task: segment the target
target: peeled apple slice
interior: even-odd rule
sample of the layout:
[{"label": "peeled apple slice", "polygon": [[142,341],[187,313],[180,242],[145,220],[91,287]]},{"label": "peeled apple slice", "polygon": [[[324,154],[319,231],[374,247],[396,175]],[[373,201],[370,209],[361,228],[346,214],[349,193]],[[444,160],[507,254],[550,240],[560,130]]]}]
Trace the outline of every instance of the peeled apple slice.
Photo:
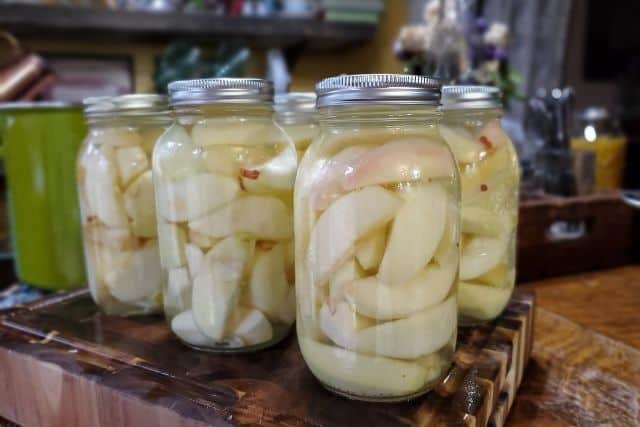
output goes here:
[{"label": "peeled apple slice", "polygon": [[239,291],[239,284],[242,271],[224,264],[219,263],[208,267],[207,272],[196,277],[193,283],[192,300],[192,308],[196,324],[205,335],[216,341],[221,341],[224,337],[224,333],[228,318],[236,307]]},{"label": "peeled apple slice", "polygon": [[492,148],[499,148],[508,144],[510,145],[510,141],[509,138],[502,128],[500,124],[499,119],[495,119],[486,123],[480,130],[476,135],[476,139],[486,138],[486,142],[491,145]]},{"label": "peeled apple slice", "polygon": [[447,217],[448,198],[444,189],[438,184],[423,184],[408,189],[404,195],[406,200],[394,219],[384,255],[379,267],[378,276],[381,281],[389,285],[395,285],[405,283],[426,266],[433,256],[443,235]]},{"label": "peeled apple slice", "polygon": [[338,268],[334,274],[332,274],[329,280],[329,292],[330,298],[334,301],[342,299],[344,295],[344,290],[345,286],[357,279],[363,278],[364,273],[354,258],[349,258],[342,266]]},{"label": "peeled apple slice", "polygon": [[459,208],[455,203],[450,203],[447,210],[447,215],[444,232],[433,256],[434,260],[441,265],[446,263],[448,257],[451,253],[451,251],[455,251],[459,259],[459,241],[460,237],[458,223],[457,225]]},{"label": "peeled apple slice", "polygon": [[268,251],[256,251],[255,261],[249,282],[248,295],[248,304],[260,310],[264,313],[271,319],[277,319],[283,307],[287,302],[289,286],[287,280],[284,261],[285,257],[283,244],[278,244]]},{"label": "peeled apple slice", "polygon": [[157,196],[157,208],[160,214],[169,221],[179,222],[194,220],[232,200],[241,189],[236,179],[228,177],[205,173],[190,176],[174,181],[161,181]]},{"label": "peeled apple slice", "polygon": [[171,330],[183,341],[196,346],[202,346],[204,347],[213,345],[214,341],[199,330],[195,322],[192,310],[187,310],[175,316],[171,322]]},{"label": "peeled apple slice", "polygon": [[286,299],[285,303],[281,306],[278,315],[278,319],[287,325],[293,324],[296,318],[296,294],[294,286],[290,286],[288,290]]},{"label": "peeled apple slice", "polygon": [[429,265],[408,283],[395,286],[387,286],[374,276],[354,281],[346,287],[346,296],[348,300],[359,314],[380,320],[386,320],[406,317],[442,302],[449,292],[454,281],[457,267],[457,256],[451,256],[449,262],[442,266],[435,264]]},{"label": "peeled apple slice", "polygon": [[191,307],[191,300],[186,300],[186,296],[190,297],[191,281],[187,268],[183,267],[176,269],[172,269],[168,271],[168,292],[167,299],[175,300],[179,303],[179,307],[183,309],[186,307]]},{"label": "peeled apple slice", "polygon": [[340,346],[347,349],[354,349],[356,346],[357,332],[365,328],[371,327],[375,322],[372,320],[359,315],[354,311],[350,307],[345,301],[334,304],[325,303],[320,310],[320,327],[322,331],[331,341]]},{"label": "peeled apple slice", "polygon": [[458,290],[458,301],[460,313],[465,316],[481,320],[487,320],[495,318],[503,311],[512,293],[512,288],[496,288],[468,282],[460,282]]},{"label": "peeled apple slice", "polygon": [[196,124],[192,129],[191,134],[194,143],[201,146],[220,145],[258,145],[258,143],[264,143],[277,140],[276,136],[273,131],[273,126],[271,122],[267,123],[257,123],[241,122],[238,120],[208,119]]},{"label": "peeled apple slice", "polygon": [[480,282],[479,284],[485,284],[494,287],[501,288],[508,287],[514,284],[515,280],[515,268],[509,268],[505,259],[495,267],[486,273],[476,278],[475,281]]},{"label": "peeled apple slice", "polygon": [[247,191],[254,193],[263,193],[288,191],[292,191],[297,169],[297,155],[294,146],[285,146],[283,150],[276,156],[262,164],[254,166],[248,166],[240,172],[243,186]]},{"label": "peeled apple slice", "polygon": [[343,194],[342,181],[348,169],[352,167],[358,158],[371,149],[361,145],[356,145],[345,148],[323,163],[314,179],[310,189],[309,199],[311,207],[316,210],[325,210],[332,202]]},{"label": "peeled apple slice", "polygon": [[160,258],[163,266],[167,269],[172,269],[181,267],[186,264],[186,258],[184,248],[186,241],[186,233],[182,228],[175,224],[162,222],[158,224],[158,240],[160,251]]},{"label": "peeled apple slice", "polygon": [[473,163],[481,159],[481,154],[487,149],[475,140],[472,134],[466,129],[462,127],[451,127],[440,124],[439,129],[441,135],[446,141],[455,157],[457,162],[462,163]]},{"label": "peeled apple slice", "polygon": [[382,226],[391,220],[403,203],[394,193],[377,186],[371,186],[357,191],[353,191],[339,198],[324,211],[315,224],[311,232],[306,258],[311,278],[316,285],[324,284],[341,262],[354,252],[356,241],[371,231]]},{"label": "peeled apple slice", "polygon": [[465,233],[482,235],[490,237],[496,237],[504,231],[504,224],[505,220],[504,215],[500,215],[489,211],[480,207],[472,206],[464,206],[461,211],[461,231]]},{"label": "peeled apple slice", "polygon": [[381,357],[369,356],[342,349],[338,347],[323,344],[301,336],[300,345],[305,361],[315,376],[325,384],[336,389],[361,396],[376,397],[409,395],[419,391],[429,382],[428,371],[419,364]]},{"label": "peeled apple slice", "polygon": [[450,339],[456,328],[457,320],[456,298],[452,296],[443,302],[407,318],[387,322],[358,331],[356,341],[356,351],[403,359],[414,359],[435,352],[444,346]]},{"label": "peeled apple slice", "polygon": [[124,194],[124,204],[127,214],[131,220],[131,230],[136,236],[143,237],[152,238],[157,235],[157,227],[155,211],[155,200],[152,173],[149,169],[132,182],[126,190]]},{"label": "peeled apple slice", "polygon": [[117,184],[117,174],[113,160],[113,151],[108,147],[102,147],[102,151],[94,150],[88,153],[84,156],[85,166],[85,193],[90,212],[96,215],[102,222],[111,227],[124,227],[128,226],[128,220],[124,208],[122,194]]},{"label": "peeled apple slice", "polygon": [[456,167],[449,151],[445,145],[425,138],[404,138],[384,144],[360,156],[352,167],[346,173],[342,181],[343,188],[348,191],[366,186],[410,181],[425,180],[430,178],[447,177],[455,173]]},{"label": "peeled apple slice", "polygon": [[385,250],[387,234],[385,227],[364,238],[356,245],[355,255],[360,265],[366,270],[372,269],[380,264]]},{"label": "peeled apple slice", "polygon": [[[462,204],[467,205],[472,204],[474,198],[482,196],[487,196],[497,190],[517,187],[518,179],[517,161],[514,151],[505,146],[490,152],[480,161],[472,165],[467,165],[460,173],[460,177]],[[501,206],[483,206],[487,209],[498,211]],[[474,202],[473,205],[478,206]]]},{"label": "peeled apple slice", "polygon": [[129,228],[112,228],[95,222],[84,225],[84,234],[87,240],[99,245],[104,246],[108,248],[120,250],[129,250],[137,248],[139,245],[139,239],[132,235]]},{"label": "peeled apple slice", "polygon": [[204,254],[201,249],[197,246],[193,244],[186,244],[185,249],[185,254],[187,261],[188,269],[191,277],[195,277],[199,274],[204,257]]},{"label": "peeled apple slice", "polygon": [[234,312],[230,320],[229,330],[231,331],[228,335],[239,337],[244,341],[245,345],[257,345],[269,341],[273,338],[273,330],[272,326],[263,313],[255,309],[250,309],[242,307],[238,307]]},{"label": "peeled apple slice", "polygon": [[116,148],[115,152],[115,157],[118,170],[119,182],[122,188],[124,188],[135,178],[142,173],[150,168],[149,162],[146,154],[140,146],[133,146],[129,147]]},{"label": "peeled apple slice", "polygon": [[235,233],[247,233],[257,239],[268,240],[283,240],[291,238],[293,231],[292,221],[290,209],[279,199],[274,197],[253,195],[239,197],[212,213],[190,222],[189,227],[195,231],[216,238],[225,237]]},{"label": "peeled apple slice", "polygon": [[236,236],[231,236],[222,240],[206,253],[199,270],[199,274],[207,273],[210,266],[214,266],[218,264],[222,264],[236,271],[243,272],[250,254],[250,246],[248,242],[242,240]]},{"label": "peeled apple slice", "polygon": [[497,238],[493,238],[478,236],[470,239],[463,249],[460,264],[460,280],[467,280],[475,278],[491,270],[502,260],[508,244],[508,236],[501,236]]},{"label": "peeled apple slice", "polygon": [[162,281],[162,272],[159,260],[158,247],[156,242],[152,241],[142,248],[138,250],[128,252],[122,255],[127,260],[118,268],[105,271],[105,282],[108,287],[110,292],[114,297],[123,302],[134,302],[151,297],[154,294],[161,289]]},{"label": "peeled apple slice", "polygon": [[198,232],[190,229],[188,231],[188,240],[203,250],[206,250],[214,246],[219,240]]},{"label": "peeled apple slice", "polygon": [[183,127],[177,124],[173,124],[165,133],[162,137],[163,142],[154,153],[153,162],[154,171],[158,171],[158,177],[164,180],[176,180],[203,173],[207,171],[200,147],[194,145],[189,135]]}]

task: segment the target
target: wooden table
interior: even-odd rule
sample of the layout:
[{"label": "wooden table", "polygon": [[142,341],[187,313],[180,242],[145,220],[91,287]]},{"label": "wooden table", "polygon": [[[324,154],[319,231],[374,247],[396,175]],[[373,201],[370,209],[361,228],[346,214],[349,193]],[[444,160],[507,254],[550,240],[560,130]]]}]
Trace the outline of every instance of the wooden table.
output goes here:
[{"label": "wooden table", "polygon": [[573,425],[588,426],[603,425],[626,426],[640,425],[640,265],[545,280],[523,286],[535,291],[538,307],[534,324],[534,345],[532,357],[509,418],[508,426],[564,426]]}]

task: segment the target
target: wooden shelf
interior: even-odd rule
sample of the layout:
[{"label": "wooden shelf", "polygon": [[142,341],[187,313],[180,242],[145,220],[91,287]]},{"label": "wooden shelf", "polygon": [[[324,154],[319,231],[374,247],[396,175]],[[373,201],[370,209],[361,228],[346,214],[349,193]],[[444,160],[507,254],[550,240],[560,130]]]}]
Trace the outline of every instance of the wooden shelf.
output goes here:
[{"label": "wooden shelf", "polygon": [[377,25],[354,23],[332,23],[310,18],[266,17],[233,17],[221,16],[206,12],[163,12],[127,11],[90,7],[17,4],[0,4],[0,28],[8,30],[20,37],[31,38],[89,39],[107,42],[118,41],[153,41],[164,42],[175,39],[205,40],[209,41],[226,38],[245,41],[256,47],[285,47],[301,46],[312,49],[337,49],[371,40]]}]

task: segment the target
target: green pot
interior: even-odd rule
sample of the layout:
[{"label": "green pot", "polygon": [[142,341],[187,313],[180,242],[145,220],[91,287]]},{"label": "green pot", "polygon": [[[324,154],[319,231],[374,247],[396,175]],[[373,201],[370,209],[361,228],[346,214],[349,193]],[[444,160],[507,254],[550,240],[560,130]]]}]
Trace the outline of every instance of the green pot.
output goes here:
[{"label": "green pot", "polygon": [[20,281],[37,287],[54,290],[74,288],[85,284],[85,274],[81,235],[80,218],[76,185],[76,156],[87,130],[84,120],[81,107],[58,103],[0,103],[0,115],[4,122],[2,133],[2,152],[5,162],[10,222],[16,272]]}]

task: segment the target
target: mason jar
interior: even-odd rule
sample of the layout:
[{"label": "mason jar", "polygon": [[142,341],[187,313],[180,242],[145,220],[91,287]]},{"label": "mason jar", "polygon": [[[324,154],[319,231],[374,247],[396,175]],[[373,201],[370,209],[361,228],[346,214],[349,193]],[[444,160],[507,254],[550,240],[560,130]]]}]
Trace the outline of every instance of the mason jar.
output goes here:
[{"label": "mason jar", "polygon": [[308,367],[326,388],[349,398],[374,401],[404,400],[423,394],[432,388],[449,368],[456,344],[457,316],[456,302],[459,255],[459,184],[455,161],[437,128],[440,87],[437,81],[427,77],[388,74],[342,76],[325,79],[317,84],[320,132],[309,148],[300,166],[295,187],[295,233],[297,305],[297,332],[301,351]]},{"label": "mason jar", "polygon": [[285,131],[295,144],[299,160],[301,160],[311,142],[318,132],[316,105],[316,95],[312,92],[292,92],[275,96],[275,103],[276,121]]},{"label": "mason jar", "polygon": [[272,345],[286,336],[295,320],[295,302],[293,248],[293,186],[297,165],[296,151],[291,141],[273,119],[273,88],[270,81],[232,77],[172,82],[169,86],[170,103],[177,121],[159,140],[154,152],[153,164],[161,263],[167,279],[164,295],[165,314],[174,333],[188,345],[204,350],[238,352],[254,350]]},{"label": "mason jar", "polygon": [[89,286],[93,298],[104,312],[115,315],[147,314],[160,311],[162,307],[162,282],[154,205],[154,192],[151,165],[151,157],[155,141],[170,124],[166,97],[158,95],[138,94],[112,97],[89,98],[85,100],[85,114],[89,129],[78,157],[77,168],[77,177],[83,239]]},{"label": "mason jar", "polygon": [[471,324],[496,319],[506,306],[514,288],[515,276],[516,238],[518,214],[519,164],[515,148],[500,124],[502,112],[499,90],[495,87],[475,86],[446,86],[442,92],[442,109],[445,115],[439,129],[455,156],[460,174],[461,190],[461,253],[458,298],[461,324]]}]

